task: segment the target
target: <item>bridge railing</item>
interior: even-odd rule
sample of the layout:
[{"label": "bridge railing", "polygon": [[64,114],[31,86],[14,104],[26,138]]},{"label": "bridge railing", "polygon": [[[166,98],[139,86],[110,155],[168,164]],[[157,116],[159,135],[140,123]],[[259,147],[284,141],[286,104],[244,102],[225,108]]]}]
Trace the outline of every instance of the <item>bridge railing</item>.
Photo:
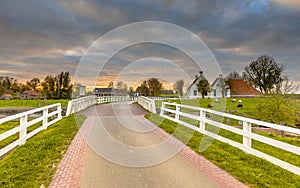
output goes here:
[{"label": "bridge railing", "polygon": [[[300,135],[300,129],[284,126],[243,117],[207,109],[178,104],[163,102],[161,107],[160,116],[168,119],[178,123],[184,126],[199,132],[213,138],[231,145],[244,151],[245,152],[267,160],[270,162],[298,175],[300,175],[300,168],[287,162],[283,161],[279,159],[257,150],[252,147],[252,140],[256,140],[263,143],[267,144],[298,155],[300,155],[300,147],[266,137],[252,132],[252,125],[255,125],[267,127]],[[232,140],[221,136],[207,130],[206,127],[207,124],[223,129],[242,136],[243,139],[241,143]],[[214,120],[213,116],[219,117],[223,117],[237,120],[242,124],[242,129],[227,125],[222,122],[216,121]],[[186,120],[182,121],[181,117],[187,118],[199,121],[199,127],[186,122]]]},{"label": "bridge railing", "polygon": [[[18,133],[18,138],[14,141],[8,144],[4,147],[0,149],[0,157],[7,153],[11,150],[19,145],[25,144],[27,140],[41,131],[47,129],[47,127],[53,124],[62,119],[61,112],[62,112],[61,103],[55,104],[39,108],[24,112],[3,118],[0,119],[0,125],[7,122],[14,121],[19,121],[19,125],[7,131],[0,134],[0,142]],[[38,123],[42,124],[39,126],[33,130],[28,131],[28,128],[34,125],[37,125]]]},{"label": "bridge railing", "polygon": [[101,97],[97,97],[97,104],[112,102],[127,101],[136,101],[137,99],[137,97],[129,96],[99,96]]},{"label": "bridge railing", "polygon": [[68,116],[71,114],[78,112],[87,108],[92,105],[96,104],[96,96],[92,95],[93,96],[88,96],[76,99],[75,99],[68,101],[68,104],[66,114],[65,116],[67,117]]},{"label": "bridge railing", "polygon": [[142,106],[145,109],[152,113],[156,113],[155,100],[153,99],[148,98],[148,97],[141,96],[139,97],[138,98],[138,104]]}]

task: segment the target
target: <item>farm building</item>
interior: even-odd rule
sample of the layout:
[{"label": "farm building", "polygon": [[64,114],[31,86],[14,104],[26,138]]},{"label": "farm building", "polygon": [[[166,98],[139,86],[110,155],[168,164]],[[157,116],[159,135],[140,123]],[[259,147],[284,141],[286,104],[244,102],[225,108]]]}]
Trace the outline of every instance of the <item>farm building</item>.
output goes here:
[{"label": "farm building", "polygon": [[[219,76],[219,77],[215,79],[213,83],[211,85],[211,92],[206,93],[205,96],[205,97],[214,98],[219,98],[230,97],[230,89],[228,85],[226,84],[222,75]],[[197,74],[195,77],[195,79],[192,84],[188,87],[187,92],[188,97],[193,98],[199,98],[201,97],[201,93],[198,92],[197,87],[199,81],[206,79],[201,70],[200,73],[199,77]]]},{"label": "farm building", "polygon": [[255,97],[260,95],[261,93],[257,90],[242,79],[229,79],[227,82],[231,90],[231,96],[234,97]]},{"label": "farm building", "polygon": [[12,100],[13,98],[11,94],[3,94],[0,98],[2,100]]},{"label": "farm building", "polygon": [[20,99],[36,99],[39,95],[39,93],[33,90],[28,90],[24,91],[24,92],[20,94]]},{"label": "farm building", "polygon": [[95,88],[94,90],[94,94],[98,96],[113,96],[114,94],[114,89],[112,88]]}]

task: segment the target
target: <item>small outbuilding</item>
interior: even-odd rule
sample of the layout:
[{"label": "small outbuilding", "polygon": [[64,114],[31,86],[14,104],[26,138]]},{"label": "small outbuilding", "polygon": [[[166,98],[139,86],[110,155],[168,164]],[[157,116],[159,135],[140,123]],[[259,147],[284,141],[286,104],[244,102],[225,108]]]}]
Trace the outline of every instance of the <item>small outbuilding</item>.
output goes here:
[{"label": "small outbuilding", "polygon": [[20,94],[20,99],[36,99],[39,95],[39,93],[33,90],[28,90],[24,91],[24,92]]},{"label": "small outbuilding", "polygon": [[12,100],[13,98],[14,97],[10,94],[3,94],[0,98],[2,100]]},{"label": "small outbuilding", "polygon": [[98,96],[113,96],[115,91],[114,90],[113,88],[95,88],[94,90],[94,94]]}]

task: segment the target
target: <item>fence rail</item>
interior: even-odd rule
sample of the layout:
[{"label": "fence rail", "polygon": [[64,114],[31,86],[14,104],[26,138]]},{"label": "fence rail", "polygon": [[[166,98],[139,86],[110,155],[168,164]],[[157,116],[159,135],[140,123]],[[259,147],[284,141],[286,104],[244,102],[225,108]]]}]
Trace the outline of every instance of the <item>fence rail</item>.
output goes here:
[{"label": "fence rail", "polygon": [[78,112],[85,109],[90,106],[96,104],[96,97],[94,96],[86,96],[88,97],[77,98],[79,99],[74,99],[70,101],[68,101],[68,104],[66,113],[66,117],[70,115],[71,114]]},{"label": "fence rail", "polygon": [[[53,124],[62,119],[61,113],[62,111],[60,102],[59,104],[55,104],[35,109],[21,113],[10,116],[0,119],[0,124],[1,124],[14,120],[19,119],[19,126],[16,127],[5,132],[0,134],[0,141],[2,141],[7,138],[17,133],[19,133],[19,135],[18,139],[9,144],[3,148],[0,149],[0,157],[7,153],[11,150],[19,145],[21,145],[25,144],[27,140],[41,131],[47,129],[47,127]],[[41,122],[43,124],[34,130],[28,133],[27,128],[38,123]],[[31,120],[29,120],[30,115],[36,114],[37,113],[42,113],[42,115]]]},{"label": "fence rail", "polygon": [[[289,132],[300,135],[300,129],[284,126],[243,117],[207,109],[178,104],[163,102],[161,108],[160,116],[168,119],[183,125],[189,128],[216,139],[223,142],[227,143],[248,153],[267,160],[276,165],[277,165],[298,175],[300,175],[300,168],[287,162],[281,160],[257,150],[252,148],[252,139],[281,149],[295,154],[300,155],[300,147],[289,144],[260,135],[252,132],[252,126],[253,124]],[[206,124],[208,124],[234,133],[242,136],[243,138],[242,143],[237,142],[227,138],[221,136],[206,130]],[[242,123],[242,129],[236,128],[214,120],[210,117],[215,116],[224,117],[237,120]],[[181,117],[189,118],[195,120],[199,121],[199,126],[192,125],[186,122],[181,120]],[[183,113],[182,109],[193,110],[194,113],[192,114],[187,112],[187,110]],[[172,113],[174,117],[170,117]],[[197,115],[193,114],[196,113]]]},{"label": "fence rail", "polygon": [[156,110],[155,103],[154,99],[151,99],[143,96],[139,96],[141,97],[138,97],[138,104],[142,106],[145,109],[152,113],[156,113]]},{"label": "fence rail", "polygon": [[97,104],[105,103],[110,102],[126,101],[136,101],[137,99],[137,97],[129,96],[100,96],[102,97],[98,97],[97,100]]}]

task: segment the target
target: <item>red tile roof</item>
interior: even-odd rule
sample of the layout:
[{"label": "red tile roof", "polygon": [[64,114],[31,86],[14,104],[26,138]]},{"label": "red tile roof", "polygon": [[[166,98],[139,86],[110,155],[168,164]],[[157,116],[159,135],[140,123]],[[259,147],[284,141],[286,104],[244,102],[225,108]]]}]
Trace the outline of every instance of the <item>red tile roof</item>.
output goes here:
[{"label": "red tile roof", "polygon": [[261,93],[253,87],[244,81],[245,80],[239,79],[232,79],[228,80],[228,85],[230,86],[231,90],[231,95],[260,95]]},{"label": "red tile roof", "polygon": [[39,94],[35,91],[31,90],[27,90],[23,92],[22,95],[36,96]]}]

